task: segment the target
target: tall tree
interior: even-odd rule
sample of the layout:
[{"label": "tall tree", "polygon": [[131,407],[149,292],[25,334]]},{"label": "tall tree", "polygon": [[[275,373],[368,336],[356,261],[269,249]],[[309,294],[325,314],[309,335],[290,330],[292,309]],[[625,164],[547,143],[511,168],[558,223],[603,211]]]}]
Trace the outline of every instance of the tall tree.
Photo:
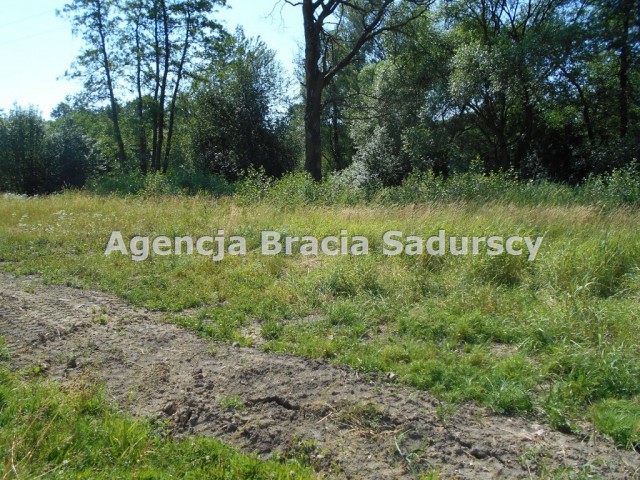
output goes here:
[{"label": "tall tree", "polygon": [[[136,99],[136,131],[139,169],[145,174],[148,170],[166,172],[169,167],[176,124],[178,98],[192,69],[210,55],[223,29],[211,17],[217,7],[225,5],[226,0],[73,0],[63,9],[73,22],[74,30],[82,34],[87,46],[75,63],[75,74],[84,77],[86,91],[101,98],[103,91],[110,102],[110,112],[120,160],[125,164],[127,157],[120,126],[117,94],[118,88],[127,97]],[[151,143],[149,152],[147,131],[149,123],[151,128]]]},{"label": "tall tree", "polygon": [[640,0],[600,0],[595,2],[596,6],[594,10],[594,21],[603,25],[603,35],[606,42],[606,47],[617,55],[618,67],[618,92],[619,124],[619,138],[625,138],[629,130],[632,75],[634,65],[637,71],[638,55],[640,51]]},{"label": "tall tree", "polygon": [[287,103],[285,83],[281,73],[283,69],[275,59],[275,54],[262,42],[246,38],[240,29],[230,41],[229,52],[222,58],[213,58],[201,80],[195,82],[189,107],[190,119],[189,129],[197,165],[201,170],[222,175],[233,181],[251,167],[264,170],[267,175],[279,176],[294,168],[296,162],[296,151],[291,144],[288,134],[288,116],[280,109]]},{"label": "tall tree", "polygon": [[[118,149],[118,158],[123,165],[127,162],[127,156],[120,127],[119,112],[119,106],[115,95],[114,66],[114,59],[111,50],[111,38],[116,31],[116,21],[112,17],[111,12],[115,5],[114,0],[73,0],[64,6],[62,12],[71,19],[74,33],[81,35],[86,44],[85,48],[74,63],[75,70],[70,75],[83,77],[85,81],[85,88],[103,98],[106,93],[109,103],[111,120],[113,124],[113,133]],[[101,72],[97,78],[95,72]]]},{"label": "tall tree", "polygon": [[7,120],[8,140],[8,149],[3,156],[9,157],[14,176],[13,186],[16,191],[30,195],[39,193],[44,183],[44,171],[47,167],[47,162],[45,158],[45,123],[40,114],[35,108],[22,109],[14,106]]},{"label": "tall tree", "polygon": [[175,130],[178,99],[187,76],[191,76],[193,67],[217,49],[216,43],[222,32],[221,26],[211,19],[210,15],[216,7],[225,5],[226,0],[147,0],[149,3],[149,29],[153,50],[148,67],[148,75],[151,79],[152,101],[152,141],[151,164],[152,170],[166,172],[169,167]]},{"label": "tall tree", "polygon": [[[305,45],[304,66],[305,106],[305,168],[317,182],[322,180],[322,128],[323,92],[333,79],[353,61],[365,45],[385,32],[399,30],[410,22],[423,14],[433,0],[407,0],[400,2],[393,0],[283,0],[288,4],[302,9]],[[355,26],[352,37],[347,39],[336,39],[334,26],[349,21]],[[347,44],[343,54],[338,58],[330,58],[327,47],[335,42],[347,40]]]},{"label": "tall tree", "polygon": [[464,108],[473,112],[478,130],[486,137],[493,150],[493,159],[487,166],[491,169],[519,169],[530,152],[538,113],[537,109],[544,99],[544,84],[554,72],[556,65],[552,59],[558,49],[557,30],[562,26],[555,15],[565,1],[533,0],[515,1],[463,0],[452,5],[450,9],[451,18],[456,22],[460,41],[452,61],[451,92]]},{"label": "tall tree", "polygon": [[414,169],[424,170],[433,169],[439,172],[445,172],[453,154],[455,139],[462,129],[458,124],[459,109],[449,96],[450,63],[452,43],[442,28],[439,16],[429,13],[411,24],[403,34],[386,36],[380,46],[383,59],[370,64],[360,71],[358,81],[360,91],[352,95],[345,116],[357,151],[353,159],[366,173],[367,178],[386,185],[399,184]]},{"label": "tall tree", "polygon": [[146,72],[144,68],[145,62],[148,57],[150,40],[148,29],[148,6],[146,0],[128,0],[126,4],[126,11],[125,22],[131,26],[122,37],[121,49],[125,50],[133,46],[133,57],[135,61],[132,71],[129,75],[129,83],[135,85],[136,111],[136,130],[139,168],[143,176],[147,174],[149,167],[149,153],[147,135],[147,124],[145,112],[145,97],[144,93]]}]

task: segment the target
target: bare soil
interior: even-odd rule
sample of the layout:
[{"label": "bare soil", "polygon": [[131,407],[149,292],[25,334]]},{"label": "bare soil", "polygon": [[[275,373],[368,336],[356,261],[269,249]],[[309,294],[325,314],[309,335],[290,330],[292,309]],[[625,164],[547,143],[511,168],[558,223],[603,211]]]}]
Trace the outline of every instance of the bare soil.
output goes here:
[{"label": "bare soil", "polygon": [[116,297],[102,293],[42,284],[37,278],[0,274],[0,335],[4,335],[12,354],[11,369],[40,367],[49,378],[63,382],[102,381],[109,396],[125,410],[139,416],[167,419],[177,435],[203,434],[213,437],[266,458],[276,453],[304,455],[325,478],[399,479],[415,478],[431,470],[438,470],[442,478],[534,478],[564,471],[568,478],[584,470],[603,478],[640,478],[640,457],[636,452],[618,450],[607,440],[592,434],[584,438],[560,433],[535,420],[516,417],[497,416],[474,404],[463,405],[451,413],[428,393],[398,385],[386,377],[363,376],[350,369],[300,357],[272,354],[259,349],[212,342],[166,321],[162,314],[133,308]]}]

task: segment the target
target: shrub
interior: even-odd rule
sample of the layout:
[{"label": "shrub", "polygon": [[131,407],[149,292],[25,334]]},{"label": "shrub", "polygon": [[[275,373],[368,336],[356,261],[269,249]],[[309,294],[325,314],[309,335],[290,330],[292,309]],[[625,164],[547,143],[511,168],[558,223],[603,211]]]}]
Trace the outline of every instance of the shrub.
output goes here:
[{"label": "shrub", "polygon": [[15,107],[6,118],[0,117],[0,189],[13,192],[31,195],[54,192],[69,187],[81,188],[100,163],[100,154],[90,140],[78,128],[71,120],[63,119],[47,125],[38,111],[31,107],[27,109]]},{"label": "shrub", "polygon": [[634,162],[626,166],[598,176],[591,175],[581,186],[577,188],[577,195],[583,202],[599,204],[605,206],[613,206],[626,204],[635,205],[640,204],[640,176],[638,163]]}]

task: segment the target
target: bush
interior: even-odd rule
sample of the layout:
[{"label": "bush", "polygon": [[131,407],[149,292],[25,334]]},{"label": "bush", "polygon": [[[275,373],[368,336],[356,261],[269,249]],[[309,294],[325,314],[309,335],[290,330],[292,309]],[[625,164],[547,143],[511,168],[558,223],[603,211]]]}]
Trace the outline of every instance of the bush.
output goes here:
[{"label": "bush", "polygon": [[169,173],[169,181],[176,187],[178,191],[186,193],[190,195],[204,193],[211,194],[216,196],[231,195],[234,191],[234,187],[221,176],[209,174],[205,172],[197,170],[185,168],[180,168]]},{"label": "bush", "polygon": [[65,119],[49,124],[45,123],[38,111],[33,108],[23,109],[15,107],[6,118],[0,117],[0,189],[30,195],[55,192],[69,187],[76,188],[84,186],[88,178],[97,168],[101,159],[100,154],[89,139],[77,127],[71,120]]},{"label": "bush", "polygon": [[143,189],[144,185],[144,177],[139,172],[110,172],[110,173],[94,176],[88,181],[87,188],[92,192],[101,195],[113,194],[128,195],[135,195]]},{"label": "bush", "polygon": [[371,192],[375,191],[368,185],[361,187],[354,185],[346,171],[330,174],[323,183],[316,183],[307,172],[292,172],[279,179],[275,179],[267,175],[263,169],[258,170],[251,168],[244,172],[242,177],[236,184],[236,194],[242,203],[249,204],[264,201],[275,205],[292,206],[312,204],[331,205],[352,205],[363,202],[372,198]]},{"label": "bush", "polygon": [[633,165],[605,174],[592,177],[582,185],[576,187],[544,180],[521,181],[513,171],[485,174],[474,171],[452,175],[446,178],[429,171],[424,172],[414,171],[399,186],[385,187],[376,178],[369,176],[364,165],[355,163],[347,169],[329,174],[323,183],[315,183],[308,174],[301,172],[292,173],[278,179],[268,176],[264,170],[248,169],[236,184],[236,192],[241,201],[248,204],[263,201],[273,204],[290,206],[310,204],[333,205],[351,205],[368,202],[386,205],[403,205],[430,202],[499,202],[523,205],[545,205],[592,204],[608,207],[624,205],[636,205],[640,203],[640,174]]},{"label": "bush", "polygon": [[577,188],[578,197],[585,203],[592,203],[607,206],[614,206],[627,204],[632,205],[636,205],[640,204],[640,174],[638,162],[634,162],[626,166],[598,176],[591,175],[582,185]]},{"label": "bush", "polygon": [[232,194],[234,190],[233,186],[221,177],[190,169],[180,168],[167,174],[153,173],[144,176],[138,172],[128,172],[118,171],[93,177],[88,184],[89,190],[100,195],[112,194],[131,195],[141,194],[149,196],[158,195],[172,195],[186,194],[190,195],[201,194],[208,194],[219,196]]}]

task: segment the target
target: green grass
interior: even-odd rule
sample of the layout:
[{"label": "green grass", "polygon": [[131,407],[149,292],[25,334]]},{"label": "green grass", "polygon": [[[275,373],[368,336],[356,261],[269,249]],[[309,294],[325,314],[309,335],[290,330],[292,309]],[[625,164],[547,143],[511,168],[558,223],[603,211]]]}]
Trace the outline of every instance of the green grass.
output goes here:
[{"label": "green grass", "polygon": [[637,398],[630,400],[621,400],[609,399],[595,405],[592,410],[594,424],[601,430],[609,433],[619,446],[629,448],[637,448],[640,443],[640,400]]},{"label": "green grass", "polygon": [[[324,359],[371,372],[394,373],[397,381],[435,393],[446,404],[474,400],[500,413],[543,416],[559,430],[575,430],[578,420],[589,420],[625,447],[639,444],[633,425],[637,425],[640,390],[640,212],[630,207],[532,201],[442,202],[390,206],[382,204],[306,201],[298,205],[296,199],[309,194],[305,184],[288,179],[275,185],[281,202],[268,189],[259,194],[245,186],[241,197],[222,198],[161,196],[124,198],[74,193],[31,199],[8,197],[0,200],[0,260],[5,270],[20,274],[41,273],[46,281],[114,292],[134,304],[165,311],[177,322],[210,338],[247,345],[253,341],[243,333],[248,326],[257,326],[266,349]],[[544,235],[545,240],[535,263],[523,257],[451,256],[386,257],[378,253],[363,257],[264,257],[257,252],[261,230],[319,237],[338,234],[343,229],[371,239],[371,252],[380,252],[382,233],[391,229],[428,237],[443,228],[451,235]],[[200,256],[156,257],[138,263],[117,254],[106,258],[103,253],[111,231],[120,230],[126,238],[136,235],[212,235],[219,229],[248,238],[249,254],[216,263]],[[197,308],[194,316],[180,314],[184,308]]]},{"label": "green grass", "polygon": [[231,396],[227,396],[220,399],[219,404],[222,408],[241,411],[245,409],[246,407],[238,395],[233,395]]},{"label": "green grass", "polygon": [[149,479],[188,478],[235,479],[271,479],[314,478],[313,472],[295,459],[261,461],[253,456],[241,454],[213,439],[194,437],[180,440],[171,437],[166,426],[145,420],[136,420],[120,413],[106,402],[102,392],[95,387],[72,390],[61,388],[43,381],[33,380],[26,382],[2,367],[0,371],[0,445],[2,478],[50,478],[101,479],[124,478]]}]

